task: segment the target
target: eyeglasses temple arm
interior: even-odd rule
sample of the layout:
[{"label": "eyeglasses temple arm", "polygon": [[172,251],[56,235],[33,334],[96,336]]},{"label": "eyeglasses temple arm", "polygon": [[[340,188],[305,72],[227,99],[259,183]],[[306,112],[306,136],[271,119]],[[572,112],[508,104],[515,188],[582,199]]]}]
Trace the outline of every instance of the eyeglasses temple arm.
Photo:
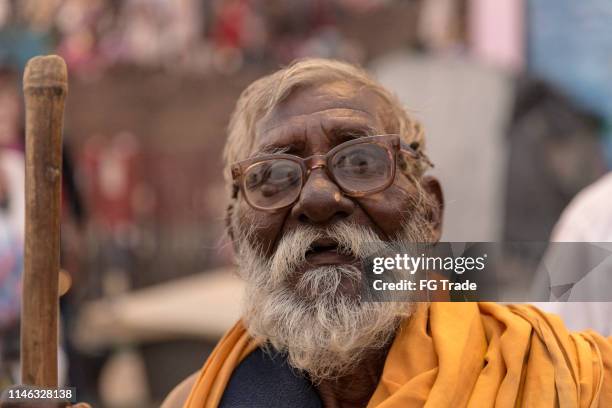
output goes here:
[{"label": "eyeglasses temple arm", "polygon": [[419,160],[423,160],[426,164],[432,168],[436,167],[435,166],[428,157],[423,151],[419,149],[419,142],[413,142],[411,145],[401,140],[400,141],[400,150],[404,152],[409,154],[415,158]]},{"label": "eyeglasses temple arm", "polygon": [[236,199],[240,188],[239,189],[239,185],[237,182],[233,182],[232,187],[232,192],[231,197],[232,199]]}]

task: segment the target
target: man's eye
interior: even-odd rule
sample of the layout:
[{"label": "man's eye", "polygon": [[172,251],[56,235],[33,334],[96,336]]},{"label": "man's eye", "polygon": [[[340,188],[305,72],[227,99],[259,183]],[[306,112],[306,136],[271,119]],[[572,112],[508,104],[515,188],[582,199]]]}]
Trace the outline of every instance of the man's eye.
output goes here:
[{"label": "man's eye", "polygon": [[351,146],[338,153],[333,159],[332,168],[337,178],[345,180],[362,180],[376,178],[382,179],[389,174],[389,167],[390,161],[386,151],[383,147],[372,144],[363,144],[356,146]]},{"label": "man's eye", "polygon": [[269,175],[268,182],[285,182],[297,179],[298,173],[294,166],[283,163],[274,166],[271,170]]},{"label": "man's eye", "polygon": [[260,173],[256,172],[254,172],[247,175],[246,186],[249,188],[253,188],[257,186],[261,181]]},{"label": "man's eye", "polygon": [[256,165],[247,173],[245,182],[246,186],[249,190],[260,190],[266,193],[275,192],[295,185],[300,182],[301,176],[299,165],[287,160],[280,159],[261,163]]},{"label": "man's eye", "polygon": [[264,163],[259,165],[246,174],[246,187],[250,189],[254,189],[261,185],[261,184],[266,182],[270,175],[270,166],[266,163]]},{"label": "man's eye", "polygon": [[349,158],[348,163],[349,161],[349,166],[353,167],[354,171],[362,173],[367,171],[369,167],[374,164],[372,158],[362,154],[354,154]]},{"label": "man's eye", "polygon": [[338,159],[337,164],[338,166],[343,167],[349,169],[349,168],[353,171],[365,171],[369,168],[376,165],[376,158],[367,152],[363,151],[355,151],[343,156]]}]

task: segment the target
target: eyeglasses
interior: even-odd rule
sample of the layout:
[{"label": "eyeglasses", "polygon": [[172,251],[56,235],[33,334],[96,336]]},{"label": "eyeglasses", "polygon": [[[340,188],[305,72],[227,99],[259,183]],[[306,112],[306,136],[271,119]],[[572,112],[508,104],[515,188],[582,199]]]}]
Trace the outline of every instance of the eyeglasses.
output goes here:
[{"label": "eyeglasses", "polygon": [[233,164],[231,168],[236,193],[242,191],[248,204],[256,209],[266,211],[275,211],[289,206],[296,202],[309,175],[315,169],[324,168],[331,180],[335,182],[345,195],[352,197],[362,197],[382,191],[392,184],[395,176],[397,155],[400,151],[415,159],[424,159],[430,166],[431,164],[425,155],[415,146],[404,143],[398,135],[378,135],[359,138],[340,144],[324,155],[315,155],[305,158],[289,154],[269,154],[252,158]]}]

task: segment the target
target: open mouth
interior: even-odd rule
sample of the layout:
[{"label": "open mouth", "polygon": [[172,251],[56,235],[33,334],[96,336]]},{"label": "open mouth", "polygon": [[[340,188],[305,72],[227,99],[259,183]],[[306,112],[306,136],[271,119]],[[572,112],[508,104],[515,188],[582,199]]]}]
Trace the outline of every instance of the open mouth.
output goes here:
[{"label": "open mouth", "polygon": [[311,265],[322,265],[345,264],[355,263],[355,259],[354,257],[341,250],[339,243],[335,240],[331,238],[320,238],[313,242],[305,255],[306,261]]},{"label": "open mouth", "polygon": [[313,242],[310,247],[306,253],[306,257],[307,256],[324,252],[338,252],[339,245],[337,241],[331,238],[322,238]]}]

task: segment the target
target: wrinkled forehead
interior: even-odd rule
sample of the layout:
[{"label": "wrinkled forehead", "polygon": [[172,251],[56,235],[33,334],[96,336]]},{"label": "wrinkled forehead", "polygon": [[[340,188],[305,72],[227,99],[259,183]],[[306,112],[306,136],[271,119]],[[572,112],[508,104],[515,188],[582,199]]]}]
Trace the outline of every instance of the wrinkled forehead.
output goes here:
[{"label": "wrinkled forehead", "polygon": [[335,81],[295,89],[289,96],[280,103],[266,116],[257,123],[254,147],[255,152],[268,145],[282,145],[285,139],[293,139],[300,136],[311,135],[318,130],[331,136],[336,132],[354,132],[365,135],[392,133],[397,130],[391,129],[389,115],[390,109],[387,102],[375,91],[369,87],[345,81]]}]

